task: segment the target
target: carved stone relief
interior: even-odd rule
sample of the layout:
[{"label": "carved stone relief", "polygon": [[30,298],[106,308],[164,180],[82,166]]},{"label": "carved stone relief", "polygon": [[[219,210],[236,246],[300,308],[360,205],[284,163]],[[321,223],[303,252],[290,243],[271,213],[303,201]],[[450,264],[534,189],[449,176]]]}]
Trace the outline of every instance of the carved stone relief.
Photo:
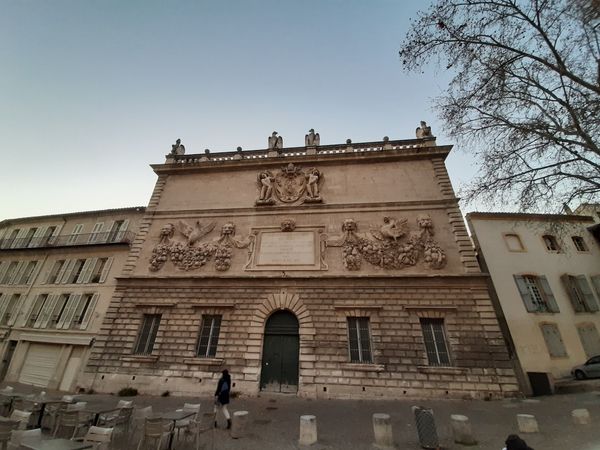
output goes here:
[{"label": "carved stone relief", "polygon": [[305,203],[320,203],[323,201],[320,195],[320,189],[323,179],[323,175],[318,169],[314,168],[303,169],[294,165],[292,162],[275,173],[269,170],[262,171],[258,174],[257,183],[259,194],[258,198],[255,202],[256,206],[273,205],[278,202],[289,204],[298,202]]},{"label": "carved stone relief", "polygon": [[[216,222],[211,222],[203,226],[198,220],[193,227],[180,220],[176,225],[169,223],[160,230],[160,240],[152,252],[149,270],[154,271],[160,270],[169,259],[177,269],[187,271],[197,269],[205,265],[214,255],[215,263],[215,269],[219,271],[227,271],[230,267],[233,254],[233,248],[240,249],[248,247],[254,237],[250,236],[243,240],[235,239],[235,225],[230,222],[223,224],[219,238],[206,242],[199,242],[202,238],[213,230]],[[184,239],[174,239],[176,230]]]},{"label": "carved stone relief", "polygon": [[360,269],[363,259],[373,265],[388,269],[401,269],[408,266],[414,266],[421,259],[425,266],[432,269],[442,269],[446,263],[446,256],[444,251],[433,238],[433,224],[429,215],[424,214],[417,217],[418,231],[410,232],[407,220],[390,217],[384,217],[383,224],[370,230],[370,236],[358,235],[358,227],[354,219],[346,219],[342,225],[343,234],[340,238],[327,241],[327,247],[342,247],[342,259],[345,269],[356,271]]}]

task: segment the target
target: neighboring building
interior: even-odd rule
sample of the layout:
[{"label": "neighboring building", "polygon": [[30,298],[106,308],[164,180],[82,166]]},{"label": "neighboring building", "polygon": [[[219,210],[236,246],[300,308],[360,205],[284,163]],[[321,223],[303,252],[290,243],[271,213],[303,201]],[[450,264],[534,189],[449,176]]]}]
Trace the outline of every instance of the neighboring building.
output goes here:
[{"label": "neighboring building", "polygon": [[577,207],[573,213],[577,215],[589,216],[593,218],[594,222],[600,223],[600,204],[596,203],[582,203]]},{"label": "neighboring building", "polygon": [[467,214],[467,219],[483,270],[489,271],[497,296],[497,312],[501,323],[506,322],[506,338],[513,343],[523,371],[524,383],[530,385],[534,393],[552,392],[554,379],[569,376],[573,366],[585,362],[589,357],[600,354],[600,315],[599,311],[600,289],[600,252],[598,243],[588,231],[594,220],[586,216],[501,213],[476,213]]},{"label": "neighboring building", "polygon": [[222,369],[229,368],[236,392],[293,392],[310,397],[498,397],[515,395],[519,389],[488,292],[486,277],[481,273],[443,162],[452,147],[436,145],[424,123],[420,139],[320,146],[314,131],[306,137],[306,147],[286,148],[275,132],[269,140],[269,149],[212,154],[186,155],[178,142],[164,164],[152,165],[158,180],[86,369],[85,386],[110,393],[128,385],[146,393],[210,394]]},{"label": "neighboring building", "polygon": [[115,287],[115,278],[121,271],[140,219],[145,211],[143,207],[96,211],[5,220],[0,223],[0,349],[3,356],[0,368],[0,380],[19,382],[52,389],[73,390],[89,355]]}]

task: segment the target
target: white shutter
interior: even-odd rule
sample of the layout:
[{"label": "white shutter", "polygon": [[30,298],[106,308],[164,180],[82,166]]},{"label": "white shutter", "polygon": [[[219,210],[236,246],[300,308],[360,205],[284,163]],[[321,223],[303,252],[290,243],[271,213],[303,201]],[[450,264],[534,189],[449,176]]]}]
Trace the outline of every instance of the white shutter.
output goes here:
[{"label": "white shutter", "polygon": [[109,257],[111,258],[108,258],[101,274],[99,282],[102,283],[106,281],[108,275],[112,264],[113,258],[114,257]]},{"label": "white shutter", "polygon": [[[22,314],[19,315],[20,319],[17,326],[21,327],[25,326],[31,312],[40,294],[36,295],[31,295],[24,299],[23,298],[21,310]],[[13,324],[16,323],[16,315],[15,317],[15,321],[13,321]]]},{"label": "white shutter", "polygon": [[58,224],[52,234],[48,240],[48,243],[51,244],[55,243],[56,240],[59,235],[63,225],[62,224]]},{"label": "white shutter", "polygon": [[26,300],[27,299],[22,296],[20,296],[18,300],[15,303],[10,311],[5,311],[10,314],[10,318],[7,324],[9,326],[13,326],[20,312],[23,308],[24,303],[25,304]]},{"label": "white shutter", "polygon": [[63,273],[62,277],[61,277],[57,278],[57,283],[59,279],[60,278],[60,283],[62,284],[66,284],[71,275],[72,272],[76,263],[77,259],[71,259],[73,260],[68,260],[63,266],[61,269],[61,273],[63,270],[62,271],[63,267],[65,269]]},{"label": "white shutter", "polygon": [[128,227],[129,223],[129,219],[125,219],[127,220],[124,220],[119,229],[119,231],[116,238],[116,241],[121,241],[123,238]]},{"label": "white shutter", "polygon": [[9,280],[7,284],[16,284],[26,267],[26,261],[19,261]]},{"label": "white shutter", "polygon": [[100,222],[95,224],[88,240],[89,244],[97,241],[103,228],[104,222]]},{"label": "white shutter", "polygon": [[0,321],[1,323],[3,319],[11,297],[12,297],[12,294],[2,294],[2,296],[0,296]]},{"label": "white shutter", "polygon": [[107,227],[106,227],[101,240],[103,243],[109,242],[110,238],[113,233],[113,231],[114,221],[110,221],[109,223],[108,221]]},{"label": "white shutter", "polygon": [[34,328],[45,328],[48,324],[55,306],[60,296],[59,294],[51,294],[46,301],[42,309],[38,315],[38,317],[34,325]]},{"label": "white shutter", "polygon": [[39,260],[41,261],[36,261],[36,264],[34,269],[29,277],[28,281],[27,279],[27,284],[30,285],[34,283],[38,275],[41,270],[43,263],[43,261]]},{"label": "white shutter", "polygon": [[82,296],[82,294],[70,294],[69,298],[68,298],[64,309],[60,319],[57,324],[56,329],[67,329],[70,327],[75,311]]},{"label": "white shutter", "polygon": [[99,294],[95,293],[92,298],[89,304],[81,323],[80,328],[82,330],[86,329],[91,320],[93,312],[94,312],[96,304],[98,300]]},{"label": "white shutter", "polygon": [[46,231],[47,227],[40,227],[38,228],[37,228],[33,235],[28,247],[38,247],[40,243],[41,236],[43,236],[43,233]]},{"label": "white shutter", "polygon": [[4,261],[0,262],[0,284],[6,273],[8,266],[9,268],[10,262],[11,261]]},{"label": "white shutter", "polygon": [[75,281],[78,285],[79,284],[87,282],[85,280],[86,276],[89,278],[89,275],[86,275],[90,270],[91,265],[92,267],[92,261],[96,258],[88,258],[83,265],[79,274],[79,275]]},{"label": "white shutter", "polygon": [[11,244],[10,248],[15,248],[22,243],[22,239],[25,238],[26,235],[28,230],[24,228],[25,229],[20,229],[16,237]]}]

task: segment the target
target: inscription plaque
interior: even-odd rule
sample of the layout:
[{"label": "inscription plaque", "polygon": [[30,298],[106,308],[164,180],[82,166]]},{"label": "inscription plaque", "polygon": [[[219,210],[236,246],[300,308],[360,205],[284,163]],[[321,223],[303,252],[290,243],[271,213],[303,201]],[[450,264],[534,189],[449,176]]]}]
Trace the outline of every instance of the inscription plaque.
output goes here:
[{"label": "inscription plaque", "polygon": [[316,264],[315,232],[309,231],[297,231],[295,232],[265,232],[261,233],[258,251],[258,257],[256,261],[256,266],[307,266]]}]

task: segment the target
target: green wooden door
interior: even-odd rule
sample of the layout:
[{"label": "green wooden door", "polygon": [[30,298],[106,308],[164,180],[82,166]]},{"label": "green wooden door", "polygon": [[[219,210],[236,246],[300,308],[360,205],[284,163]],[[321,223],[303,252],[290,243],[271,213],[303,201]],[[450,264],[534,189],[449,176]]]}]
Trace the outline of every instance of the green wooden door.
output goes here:
[{"label": "green wooden door", "polygon": [[299,345],[298,322],[295,316],[290,312],[283,311],[273,314],[269,319],[265,327],[260,389],[269,392],[295,393],[298,389],[299,357]]}]

